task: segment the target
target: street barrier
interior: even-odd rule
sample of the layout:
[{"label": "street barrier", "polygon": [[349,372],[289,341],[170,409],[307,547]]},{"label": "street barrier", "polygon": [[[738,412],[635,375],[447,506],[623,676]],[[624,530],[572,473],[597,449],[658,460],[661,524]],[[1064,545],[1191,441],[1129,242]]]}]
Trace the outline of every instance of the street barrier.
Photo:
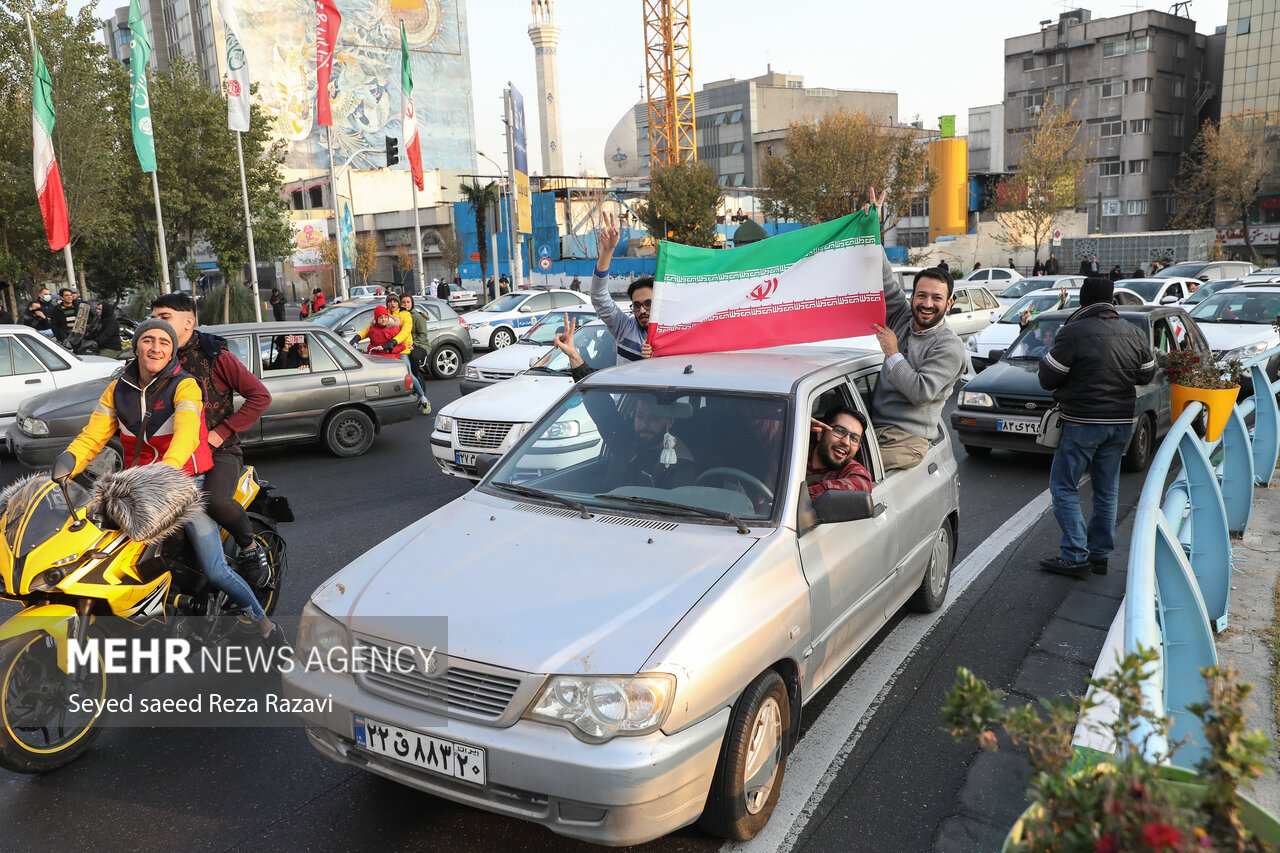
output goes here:
[{"label": "street barrier", "polygon": [[[1231,536],[1243,536],[1250,518],[1255,484],[1267,487],[1280,452],[1280,410],[1275,399],[1280,380],[1273,385],[1265,374],[1266,363],[1280,352],[1279,345],[1245,362],[1253,381],[1254,395],[1236,405],[1219,441],[1204,442],[1192,427],[1204,405],[1191,402],[1173,425],[1152,460],[1136,510],[1129,559],[1126,591],[1122,607],[1124,653],[1136,652],[1140,647],[1158,650],[1159,658],[1143,689],[1150,710],[1171,717],[1170,739],[1183,743],[1170,762],[1191,769],[1208,751],[1197,720],[1186,707],[1209,699],[1200,668],[1218,663],[1213,635],[1228,625],[1234,553]],[[1170,750],[1167,740],[1148,729],[1138,729],[1130,734],[1130,747],[1143,750],[1148,760],[1163,761]],[[1181,464],[1181,471],[1166,488],[1175,455]],[[1245,424],[1249,414],[1254,416],[1252,429]]]}]

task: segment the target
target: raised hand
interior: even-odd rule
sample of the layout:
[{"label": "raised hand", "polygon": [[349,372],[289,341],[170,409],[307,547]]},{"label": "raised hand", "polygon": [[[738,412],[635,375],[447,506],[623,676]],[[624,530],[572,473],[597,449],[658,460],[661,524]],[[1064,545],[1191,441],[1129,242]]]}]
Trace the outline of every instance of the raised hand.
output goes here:
[{"label": "raised hand", "polygon": [[862,211],[867,212],[873,205],[879,218],[883,219],[883,207],[887,197],[887,189],[881,192],[878,199],[874,187],[869,186],[868,190],[869,196],[869,201],[863,205]]},{"label": "raised hand", "polygon": [[811,432],[814,439],[819,439],[824,431],[830,430],[830,426],[815,418],[811,418]]},{"label": "raised hand", "polygon": [[620,238],[620,233],[615,215],[611,213],[602,211],[602,225],[597,231],[598,260],[597,267],[607,269],[611,258]]},{"label": "raised hand", "polygon": [[584,362],[574,342],[574,334],[576,330],[576,320],[566,313],[564,317],[564,324],[563,331],[557,334],[553,340],[553,345],[568,357],[571,368],[581,366]]}]

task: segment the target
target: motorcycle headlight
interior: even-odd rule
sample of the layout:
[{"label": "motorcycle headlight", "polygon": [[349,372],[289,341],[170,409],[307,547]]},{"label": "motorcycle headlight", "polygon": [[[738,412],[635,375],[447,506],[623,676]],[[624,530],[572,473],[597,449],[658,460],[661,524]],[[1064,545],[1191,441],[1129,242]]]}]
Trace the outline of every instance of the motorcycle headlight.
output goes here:
[{"label": "motorcycle headlight", "polygon": [[976,353],[977,351],[977,342],[976,335],[972,335],[968,337],[966,344],[966,348],[970,351]]},{"label": "motorcycle headlight", "polygon": [[960,397],[960,404],[965,406],[978,407],[994,407],[994,403],[990,395],[980,392],[962,391]]},{"label": "motorcycle headlight", "polygon": [[28,417],[19,419],[19,429],[24,434],[33,437],[40,437],[47,436],[49,432],[47,423],[41,419]]},{"label": "motorcycle headlight", "polygon": [[579,436],[580,431],[580,425],[578,421],[574,420],[568,420],[555,423],[548,428],[541,438],[549,439],[568,438]]},{"label": "motorcycle headlight", "polygon": [[1255,343],[1236,348],[1227,352],[1224,357],[1226,359],[1238,359],[1243,360],[1259,354],[1263,352],[1269,348],[1269,344],[1265,342],[1255,342]]},{"label": "motorcycle headlight", "polygon": [[435,429],[440,432],[449,433],[453,432],[454,418],[444,415],[438,415],[435,419]]},{"label": "motorcycle headlight", "polygon": [[[295,660],[306,662],[314,660],[328,660],[329,652],[336,649],[350,649],[346,629],[341,623],[324,613],[309,601],[302,611],[295,648]],[[309,665],[308,669],[314,668]]]},{"label": "motorcycle headlight", "polygon": [[525,714],[526,719],[565,726],[579,739],[591,743],[603,742],[617,736],[647,734],[661,727],[671,708],[676,686],[674,676],[665,672],[630,676],[580,676],[558,675],[550,677]]},{"label": "motorcycle headlight", "polygon": [[464,372],[464,378],[471,379],[479,379],[480,375],[479,371],[474,365],[466,365]]}]

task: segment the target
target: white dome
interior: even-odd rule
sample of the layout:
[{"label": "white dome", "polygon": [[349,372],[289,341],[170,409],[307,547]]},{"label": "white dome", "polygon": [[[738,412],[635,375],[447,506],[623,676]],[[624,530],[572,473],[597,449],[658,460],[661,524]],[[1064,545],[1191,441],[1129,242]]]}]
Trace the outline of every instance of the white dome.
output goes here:
[{"label": "white dome", "polygon": [[634,108],[629,108],[608,136],[603,154],[607,174],[612,179],[638,177],[640,166],[637,144],[637,131]]}]

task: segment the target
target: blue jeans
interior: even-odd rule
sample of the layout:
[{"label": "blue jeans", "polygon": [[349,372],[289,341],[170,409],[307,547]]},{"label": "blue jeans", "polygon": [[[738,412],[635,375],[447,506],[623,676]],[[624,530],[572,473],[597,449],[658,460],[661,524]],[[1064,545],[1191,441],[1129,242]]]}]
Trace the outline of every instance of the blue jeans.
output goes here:
[{"label": "blue jeans", "polygon": [[[1060,557],[1073,562],[1105,559],[1113,549],[1118,495],[1120,462],[1132,431],[1132,424],[1104,425],[1073,424],[1068,422],[1064,426],[1051,468],[1050,483],[1054,515],[1063,533],[1060,545]],[[1082,514],[1077,484],[1087,468],[1091,476],[1093,511],[1087,529]]]},{"label": "blue jeans", "polygon": [[412,380],[412,386],[415,392],[420,399],[426,397],[425,393],[415,373],[414,373],[410,359],[409,353],[405,352],[400,357],[405,366]]},{"label": "blue jeans", "polygon": [[[232,602],[247,611],[251,618],[256,621],[262,620],[266,614],[246,581],[228,566],[223,548],[219,525],[202,509],[185,527],[186,534],[195,551],[201,568],[212,585],[227,595]],[[197,484],[201,484],[203,477],[198,477]]]}]

